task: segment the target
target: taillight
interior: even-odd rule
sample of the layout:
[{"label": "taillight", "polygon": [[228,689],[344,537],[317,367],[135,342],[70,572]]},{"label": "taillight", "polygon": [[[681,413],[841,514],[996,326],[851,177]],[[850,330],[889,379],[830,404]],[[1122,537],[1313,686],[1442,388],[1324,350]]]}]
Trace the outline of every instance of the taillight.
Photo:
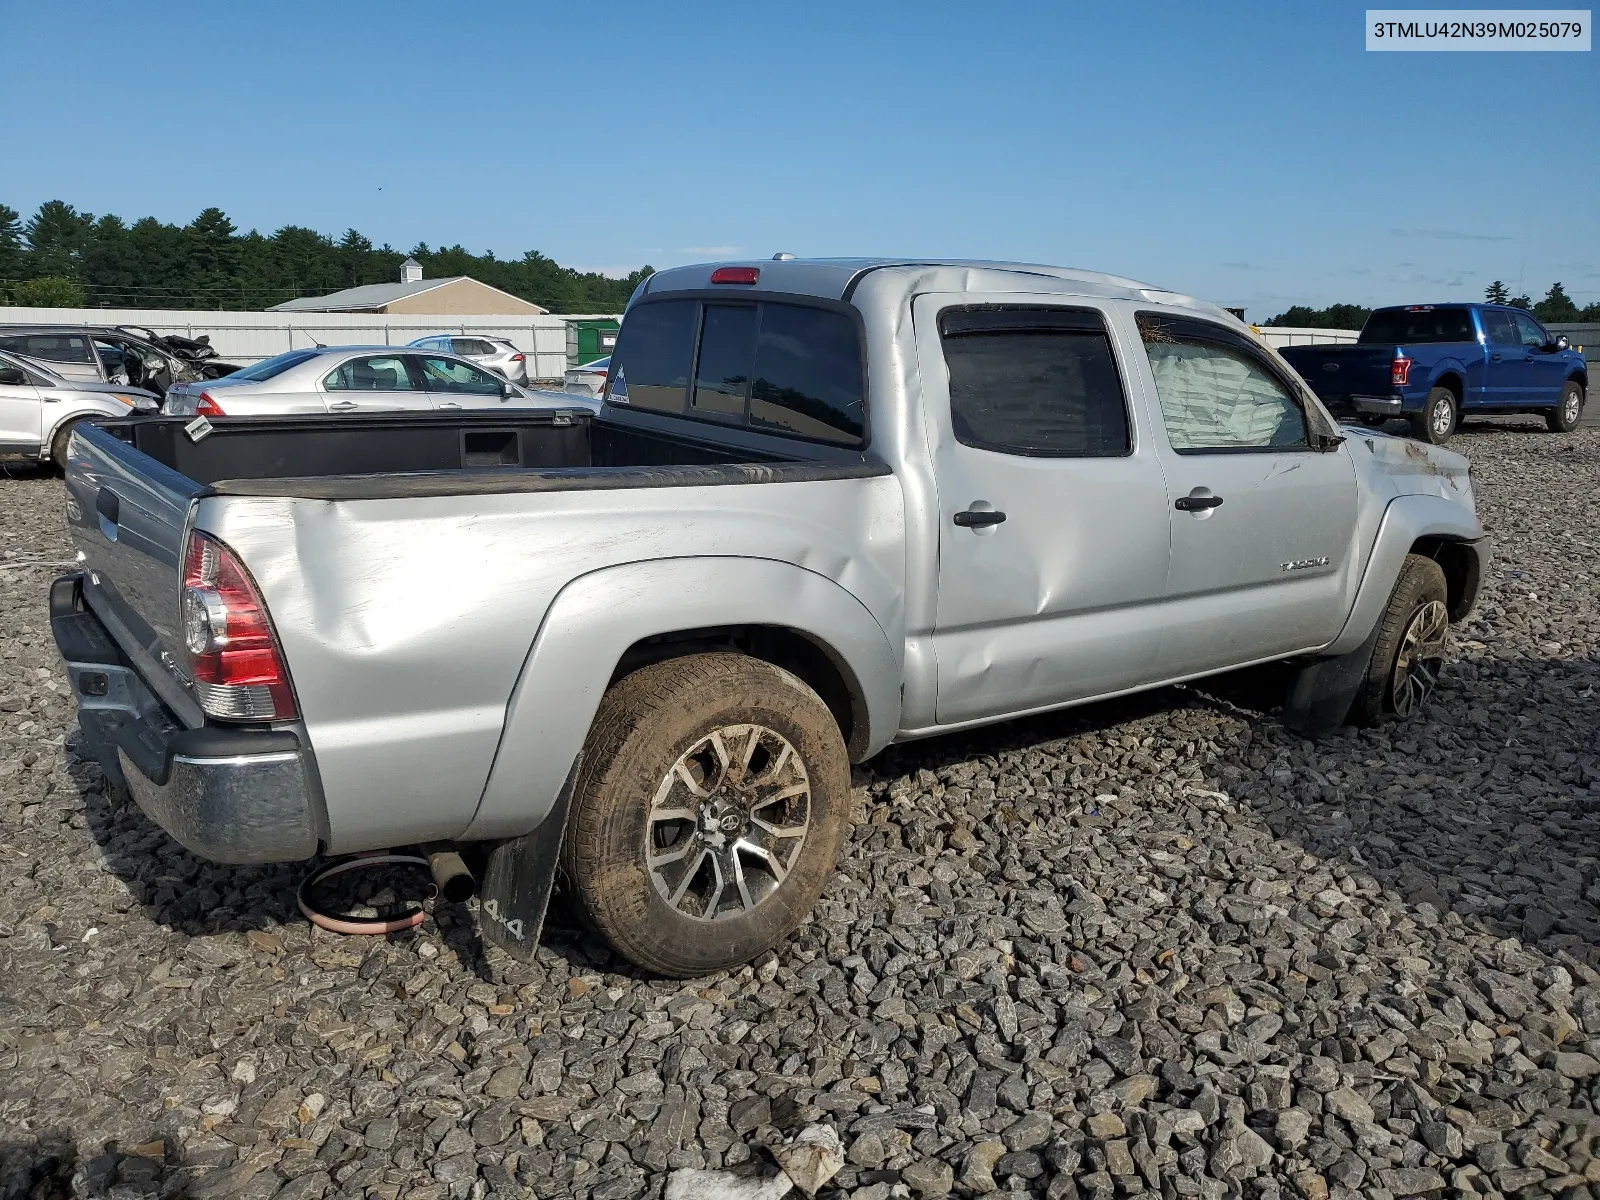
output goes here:
[{"label": "taillight", "polygon": [[511,361],[516,362],[525,362],[525,357],[522,353],[513,355]]},{"label": "taillight", "polygon": [[1406,357],[1397,355],[1391,362],[1391,384],[1395,387],[1405,387],[1408,383],[1409,374],[1412,364],[1412,360]]},{"label": "taillight", "polygon": [[710,279],[711,284],[739,284],[752,285],[759,282],[759,269],[752,267],[721,267],[713,270]]},{"label": "taillight", "polygon": [[225,415],[224,409],[207,393],[202,391],[198,399],[196,410],[197,415],[212,417],[220,417]]},{"label": "taillight", "polygon": [[190,673],[200,705],[209,716],[225,719],[257,721],[294,719],[297,711],[287,672],[265,608],[250,577],[224,544],[202,533],[191,530],[186,548],[182,607],[185,647],[189,656]]}]

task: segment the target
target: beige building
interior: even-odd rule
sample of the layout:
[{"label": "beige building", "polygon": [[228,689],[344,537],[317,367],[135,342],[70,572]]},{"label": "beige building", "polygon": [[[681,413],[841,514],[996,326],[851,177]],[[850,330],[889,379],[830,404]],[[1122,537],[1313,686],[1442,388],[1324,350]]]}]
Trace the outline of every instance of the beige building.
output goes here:
[{"label": "beige building", "polygon": [[363,285],[318,297],[303,297],[274,306],[267,311],[338,313],[460,315],[538,315],[546,313],[546,309],[466,276],[447,277],[429,280],[423,278],[423,267],[414,259],[409,258],[403,264],[399,283]]}]

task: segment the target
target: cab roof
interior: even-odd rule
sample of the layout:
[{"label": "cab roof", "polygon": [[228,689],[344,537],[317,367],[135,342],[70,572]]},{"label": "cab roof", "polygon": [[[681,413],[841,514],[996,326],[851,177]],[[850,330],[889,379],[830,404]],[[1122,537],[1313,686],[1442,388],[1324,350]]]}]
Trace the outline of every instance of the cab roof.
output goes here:
[{"label": "cab roof", "polygon": [[[870,293],[880,302],[900,301],[906,293],[944,290],[1049,293],[1141,301],[1185,307],[1237,320],[1217,306],[1183,294],[1107,273],[1042,264],[983,260],[926,258],[788,258],[784,259],[748,259],[689,265],[661,270],[642,283],[633,300],[666,292],[724,290],[732,297],[742,292],[793,294],[866,305]],[[730,267],[759,271],[757,285],[713,284],[712,273]]]}]

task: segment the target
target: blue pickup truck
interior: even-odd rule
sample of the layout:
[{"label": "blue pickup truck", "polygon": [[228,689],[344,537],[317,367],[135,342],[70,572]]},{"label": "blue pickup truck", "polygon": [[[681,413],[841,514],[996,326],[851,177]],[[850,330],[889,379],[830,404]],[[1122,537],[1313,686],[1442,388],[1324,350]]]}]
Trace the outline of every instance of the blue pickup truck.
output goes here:
[{"label": "blue pickup truck", "polygon": [[1581,418],[1588,382],[1585,360],[1563,337],[1554,337],[1524,309],[1486,304],[1431,304],[1384,308],[1372,311],[1355,344],[1291,346],[1280,351],[1336,416],[1377,425],[1393,417],[1406,416],[1417,438],[1437,445],[1446,442],[1466,412],[1539,413],[1553,432],[1571,431]]}]

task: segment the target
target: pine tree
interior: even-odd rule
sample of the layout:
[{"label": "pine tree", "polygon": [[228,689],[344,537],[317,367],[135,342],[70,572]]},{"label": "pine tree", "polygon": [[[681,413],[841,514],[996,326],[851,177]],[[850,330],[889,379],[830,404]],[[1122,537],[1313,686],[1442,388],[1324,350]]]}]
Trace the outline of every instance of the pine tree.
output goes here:
[{"label": "pine tree", "polygon": [[1494,304],[1504,305],[1508,303],[1510,296],[1509,291],[1501,280],[1495,280],[1486,288],[1485,297],[1487,302]]},{"label": "pine tree", "polygon": [[[0,303],[17,303],[16,286],[28,280],[50,280],[25,292],[58,302],[77,294],[62,287],[63,279],[78,286],[89,306],[259,310],[293,298],[397,279],[404,254],[387,245],[377,248],[357,230],[349,229],[337,240],[308,228],[287,225],[269,236],[253,230],[241,236],[220,208],[207,208],[186,226],[169,224],[147,217],[129,223],[111,213],[97,218],[57,199],[45,203],[24,226],[17,211],[0,204]],[[534,251],[507,261],[492,253],[474,254],[458,244],[435,250],[420,242],[413,251],[431,276],[465,274],[559,313],[620,311],[649,267],[623,281],[569,269]]]},{"label": "pine tree", "polygon": [[1579,319],[1580,311],[1565,290],[1560,282],[1556,282],[1551,287],[1545,297],[1533,306],[1533,312],[1542,322],[1572,322]]}]

